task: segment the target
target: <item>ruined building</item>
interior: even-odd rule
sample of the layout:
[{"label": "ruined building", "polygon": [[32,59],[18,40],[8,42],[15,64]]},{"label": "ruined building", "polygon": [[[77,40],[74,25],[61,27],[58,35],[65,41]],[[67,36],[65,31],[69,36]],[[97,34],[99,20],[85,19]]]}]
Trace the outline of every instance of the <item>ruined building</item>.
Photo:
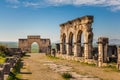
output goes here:
[{"label": "ruined building", "polygon": [[43,39],[39,36],[37,35],[33,36],[34,35],[31,36],[27,36],[27,39],[19,39],[19,48],[21,48],[21,50],[27,52],[31,52],[31,45],[34,41],[35,42],[39,45],[39,52],[46,53],[50,51],[51,42],[50,39]]},{"label": "ruined building", "polygon": [[[85,17],[78,18],[71,21],[69,21],[60,25],[60,53],[64,54],[71,55],[78,57],[84,57],[85,61],[87,59],[91,59],[92,57],[92,50],[93,46],[92,48],[93,37],[92,26],[91,28],[93,21],[93,16],[83,16]],[[84,42],[85,43],[81,43],[81,37],[83,34],[84,40],[83,38]],[[83,45],[84,50],[82,52],[82,46],[80,45],[84,44]]]}]

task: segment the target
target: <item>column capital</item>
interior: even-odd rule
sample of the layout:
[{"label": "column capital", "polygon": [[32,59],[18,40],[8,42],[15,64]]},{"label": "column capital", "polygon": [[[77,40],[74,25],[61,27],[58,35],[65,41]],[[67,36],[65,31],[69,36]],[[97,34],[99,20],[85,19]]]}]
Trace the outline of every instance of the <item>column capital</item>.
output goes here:
[{"label": "column capital", "polygon": [[82,43],[84,44],[88,44],[88,42],[84,42],[86,43]]},{"label": "column capital", "polygon": [[60,43],[58,44],[62,44],[64,43]]}]

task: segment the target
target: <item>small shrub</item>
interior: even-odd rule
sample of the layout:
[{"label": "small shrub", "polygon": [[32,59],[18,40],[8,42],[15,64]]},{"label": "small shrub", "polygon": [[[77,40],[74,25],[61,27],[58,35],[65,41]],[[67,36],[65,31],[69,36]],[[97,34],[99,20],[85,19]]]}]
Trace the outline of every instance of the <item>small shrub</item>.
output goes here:
[{"label": "small shrub", "polygon": [[93,63],[89,63],[91,64],[85,62],[81,62],[82,65],[94,66],[93,67],[97,65]]},{"label": "small shrub", "polygon": [[72,78],[72,75],[69,73],[63,73],[62,76],[64,79],[68,79]]},{"label": "small shrub", "polygon": [[21,80],[19,79],[15,76],[17,75],[12,72],[11,71],[7,79],[8,80]]},{"label": "small shrub", "polygon": [[52,55],[47,55],[48,58],[53,59],[60,59],[58,57],[50,56]]},{"label": "small shrub", "polygon": [[22,67],[21,62],[22,61],[18,61],[14,67],[13,68],[12,73],[11,71],[7,79],[8,80],[20,80],[20,75],[19,75],[21,67]]}]

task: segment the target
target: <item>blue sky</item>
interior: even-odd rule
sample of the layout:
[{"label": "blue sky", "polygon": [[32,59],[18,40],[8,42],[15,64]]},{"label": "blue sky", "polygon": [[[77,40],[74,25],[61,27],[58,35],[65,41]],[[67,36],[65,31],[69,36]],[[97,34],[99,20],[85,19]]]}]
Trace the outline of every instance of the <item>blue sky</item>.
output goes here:
[{"label": "blue sky", "polygon": [[106,36],[113,39],[120,39],[120,0],[0,0],[0,41],[18,41],[19,38],[26,38],[28,34],[29,35],[41,35],[42,38],[50,38],[52,42],[58,41],[60,32],[59,24],[66,22],[73,19],[87,15],[93,15],[94,17],[94,22],[92,28],[93,26],[94,38],[96,39],[101,36]]}]

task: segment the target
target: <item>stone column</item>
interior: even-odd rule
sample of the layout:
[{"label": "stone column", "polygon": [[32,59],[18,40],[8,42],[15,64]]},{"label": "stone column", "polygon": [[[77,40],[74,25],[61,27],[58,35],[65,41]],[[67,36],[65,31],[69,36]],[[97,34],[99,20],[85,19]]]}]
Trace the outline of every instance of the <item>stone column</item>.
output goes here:
[{"label": "stone column", "polygon": [[98,66],[101,67],[102,65],[102,63],[106,63],[107,62],[107,58],[108,48],[108,38],[104,37],[100,37],[98,40]]},{"label": "stone column", "polygon": [[103,50],[102,43],[100,42],[98,42],[98,67],[101,67],[103,62]]},{"label": "stone column", "polygon": [[88,43],[84,43],[84,57],[86,63],[89,55],[88,50]]},{"label": "stone column", "polygon": [[92,43],[88,43],[88,51],[89,55],[88,53],[88,58],[90,59],[94,58],[91,56],[93,56],[92,54],[92,50],[93,48]]},{"label": "stone column", "polygon": [[67,55],[71,54],[69,52],[69,43],[66,43],[66,49],[67,53],[66,51]]},{"label": "stone column", "polygon": [[77,47],[77,43],[74,43],[74,56],[77,57],[78,57]]},{"label": "stone column", "polygon": [[117,65],[118,70],[120,70],[120,45],[117,49],[118,56]]},{"label": "stone column", "polygon": [[63,46],[62,45],[64,44],[60,43],[60,54],[63,54]]},{"label": "stone column", "polygon": [[82,57],[81,47],[81,43],[76,43],[74,46],[74,54],[75,52],[74,56],[81,57]]}]

